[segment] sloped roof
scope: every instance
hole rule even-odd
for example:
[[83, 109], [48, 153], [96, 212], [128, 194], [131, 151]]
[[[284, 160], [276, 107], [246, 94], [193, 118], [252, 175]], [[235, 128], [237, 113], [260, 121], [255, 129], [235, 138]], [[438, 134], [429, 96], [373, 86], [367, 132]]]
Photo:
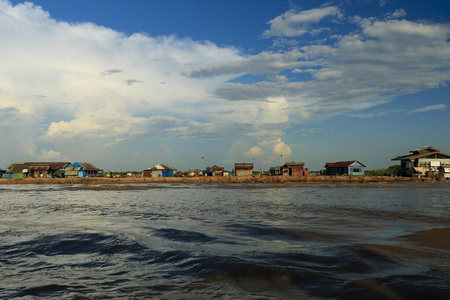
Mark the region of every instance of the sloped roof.
[[366, 167], [365, 165], [358, 161], [352, 160], [354, 161], [343, 161], [332, 163], [326, 163], [325, 167], [348, 167], [355, 163], [358, 163], [364, 167]]
[[70, 167], [65, 168], [66, 171], [77, 171], [77, 172], [83, 169], [82, 168], [81, 166], [77, 167], [72, 166]]
[[8, 167], [9, 173], [22, 173], [23, 169], [25, 169], [26, 168], [23, 163], [14, 163], [9, 166]]
[[411, 150], [410, 153], [417, 154], [424, 151], [435, 152], [440, 152], [440, 150], [432, 147], [431, 146], [428, 146], [424, 147], [420, 149]]
[[423, 158], [432, 155], [438, 154], [444, 156], [446, 156], [450, 158], [450, 155], [448, 154], [443, 153], [438, 149], [428, 146], [421, 149], [418, 149], [410, 151], [411, 154], [396, 157], [391, 160], [411, 160], [419, 158]]
[[303, 165], [306, 163], [302, 162], [286, 162], [285, 165], [288, 166]]
[[60, 169], [66, 165], [70, 163], [68, 162], [26, 162], [24, 163], [13, 163], [8, 167], [9, 171], [9, 173], [20, 173], [24, 170], [22, 169], [27, 169], [37, 171], [42, 171], [49, 170], [54, 171]]
[[50, 168], [50, 166], [44, 165], [40, 166], [42, 165], [33, 165], [28, 168], [28, 169], [34, 171], [48, 171]]
[[95, 170], [99, 171], [102, 169], [97, 168], [97, 167], [90, 163], [82, 162], [77, 162], [77, 164], [81, 166], [84, 170]]
[[235, 168], [238, 169], [238, 168], [241, 169], [253, 169], [253, 163], [235, 163]]
[[159, 164], [155, 166], [148, 170], [177, 170], [174, 168], [163, 164]]

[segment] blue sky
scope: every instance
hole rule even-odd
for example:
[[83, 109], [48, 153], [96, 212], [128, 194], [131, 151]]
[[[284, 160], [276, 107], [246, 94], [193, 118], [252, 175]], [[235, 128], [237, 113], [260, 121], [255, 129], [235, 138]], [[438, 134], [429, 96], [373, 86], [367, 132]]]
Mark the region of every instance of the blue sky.
[[0, 168], [5, 168], [13, 161], [88, 161], [101, 168], [113, 170], [141, 170], [157, 163], [167, 164], [182, 170], [201, 167], [204, 156], [204, 166], [219, 165], [231, 170], [236, 162], [253, 162], [265, 169], [285, 161], [304, 161], [310, 170], [320, 170], [327, 161], [359, 160], [370, 169], [382, 168], [395, 164], [391, 159], [428, 144], [450, 154], [449, 124], [450, 30], [448, 1], [391, 1], [387, 0], [323, 1], [233, 1], [160, 1], [52, 0], [28, 2], [0, 0], [0, 138]]

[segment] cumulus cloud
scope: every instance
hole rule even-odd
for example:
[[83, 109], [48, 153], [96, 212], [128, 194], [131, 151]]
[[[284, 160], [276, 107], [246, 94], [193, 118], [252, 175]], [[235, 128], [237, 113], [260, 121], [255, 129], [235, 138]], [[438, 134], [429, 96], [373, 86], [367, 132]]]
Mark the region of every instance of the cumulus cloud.
[[289, 145], [288, 145], [284, 142], [283, 142], [281, 138], [276, 138], [278, 139], [271, 139], [263, 141], [260, 145], [264, 148], [266, 148], [270, 149], [271, 155], [271, 162], [276, 162], [280, 157], [284, 161], [288, 160], [292, 154], [292, 150]]
[[[281, 138], [274, 138], [267, 135], [265, 138], [258, 141], [252, 139], [242, 140], [235, 140], [225, 156], [227, 159], [224, 161], [228, 163], [233, 163], [237, 161], [242, 162], [251, 162], [260, 164], [260, 168], [263, 164], [265, 167], [277, 165], [288, 160], [292, 154], [292, 150], [290, 146], [285, 143]], [[256, 141], [257, 145], [254, 144]]]
[[268, 97], [283, 96], [295, 102], [299, 101], [305, 104], [310, 113], [326, 113], [330, 116], [336, 113], [344, 113], [385, 103], [395, 96], [408, 94], [447, 85], [450, 77], [450, 43], [448, 39], [450, 28], [442, 24], [428, 24], [404, 20], [393, 20], [359, 19], [359, 31], [340, 37], [334, 45], [317, 45], [305, 46], [300, 48], [297, 61], [291, 61], [288, 69], [294, 74], [309, 74], [313, 80], [276, 82], [259, 82], [252, 84], [228, 83], [222, 85], [213, 92], [217, 97], [234, 101], [240, 100], [267, 101]]
[[[15, 133], [20, 134], [19, 126], [32, 126], [33, 130], [23, 133], [17, 147], [27, 142], [27, 157], [37, 159], [36, 149], [49, 142], [57, 147], [54, 152], [67, 153], [73, 151], [69, 146], [72, 138], [96, 139], [102, 145], [113, 145], [137, 135], [148, 137], [178, 138], [183, 136], [224, 138], [221, 133], [228, 137], [231, 131], [229, 127], [219, 125], [220, 117], [217, 123], [204, 122], [204, 112], [195, 105], [208, 97], [208, 92], [233, 77], [212, 78], [201, 81], [187, 78], [181, 74], [190, 70], [193, 66], [239, 60], [241, 56], [235, 48], [224, 48], [207, 41], [197, 42], [188, 38], [180, 39], [174, 36], [152, 37], [142, 34], [127, 35], [92, 23], [79, 23], [73, 24], [54, 20], [43, 8], [29, 3], [13, 5], [8, 1], [0, 0], [0, 44], [1, 67], [0, 82], [0, 107], [3, 118], [0, 122], [4, 128], [10, 128], [7, 117], [15, 119]], [[230, 104], [219, 108], [209, 105], [210, 110], [230, 111], [234, 108]], [[8, 136], [4, 130], [1, 138]], [[78, 148], [89, 147], [83, 143]]]
[[36, 125], [34, 122], [34, 116], [22, 113], [17, 107], [12, 106], [2, 107], [2, 98], [0, 98], [0, 136], [3, 142], [0, 145], [1, 160], [3, 161], [3, 169], [12, 162], [15, 161], [22, 161], [31, 159], [35, 156], [36, 147], [34, 139], [34, 134], [36, 134]]
[[263, 155], [263, 152], [261, 148], [257, 146], [254, 146], [250, 148], [249, 151], [245, 152], [245, 156], [252, 157], [259, 157]]
[[41, 153], [38, 158], [41, 161], [60, 161], [61, 159], [61, 155], [59, 152], [52, 150], [42, 150]]
[[[447, 25], [400, 20], [406, 13], [401, 9], [385, 16], [384, 20], [372, 18], [345, 18], [337, 6], [328, 6], [299, 12], [291, 10], [269, 21], [270, 28], [263, 33], [263, 37], [283, 38], [293, 41], [276, 50], [249, 55], [233, 47], [220, 47], [211, 42], [168, 36], [155, 37], [142, 33], [128, 35], [91, 23], [69, 23], [55, 20], [42, 8], [31, 3], [12, 5], [9, 1], [0, 0], [0, 113], [0, 135], [10, 146], [0, 144], [1, 157], [7, 161], [65, 157], [72, 159], [111, 162], [132, 152], [136, 159], [145, 158], [145, 153], [161, 144], [158, 156], [163, 159], [171, 140], [192, 141], [229, 141], [230, 147], [224, 151], [227, 162], [261, 154], [261, 160], [276, 162], [281, 154], [286, 160], [292, 153], [291, 147], [283, 139], [283, 133], [294, 124], [322, 121], [337, 114], [354, 113], [387, 102], [392, 97], [447, 85], [450, 75], [450, 30]], [[350, 21], [344, 26], [355, 26], [351, 30], [337, 34], [332, 27], [325, 27], [324, 21]], [[299, 46], [297, 42], [305, 33], [318, 34], [325, 38]], [[446, 108], [441, 104], [415, 110], [415, 113]], [[244, 84], [238, 77], [245, 74], [255, 75], [251, 83]], [[123, 150], [134, 145], [132, 151]], [[106, 146], [93, 149], [92, 145]]]

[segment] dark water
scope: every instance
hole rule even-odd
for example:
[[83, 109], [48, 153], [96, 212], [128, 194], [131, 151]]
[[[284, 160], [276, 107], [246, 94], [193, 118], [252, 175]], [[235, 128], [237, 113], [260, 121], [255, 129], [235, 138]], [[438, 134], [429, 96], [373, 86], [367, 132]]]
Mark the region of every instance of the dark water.
[[340, 184], [228, 185], [141, 184], [112, 186], [59, 185], [0, 185], [0, 298], [5, 299], [105, 299], [109, 298], [132, 299], [160, 298], [165, 299], [303, 299], [449, 299], [450, 289], [450, 184]]

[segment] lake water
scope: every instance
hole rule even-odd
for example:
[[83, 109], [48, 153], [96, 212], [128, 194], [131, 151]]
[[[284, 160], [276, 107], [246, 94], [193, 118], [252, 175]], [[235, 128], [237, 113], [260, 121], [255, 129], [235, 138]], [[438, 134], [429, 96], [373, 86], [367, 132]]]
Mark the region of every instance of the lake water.
[[445, 183], [373, 184], [338, 184], [147, 184], [125, 185], [0, 185], [0, 299], [34, 299], [38, 297], [60, 299], [99, 299], [112, 298], [143, 299], [152, 298], [175, 299], [318, 299], [447, 299], [450, 292], [450, 185]]

